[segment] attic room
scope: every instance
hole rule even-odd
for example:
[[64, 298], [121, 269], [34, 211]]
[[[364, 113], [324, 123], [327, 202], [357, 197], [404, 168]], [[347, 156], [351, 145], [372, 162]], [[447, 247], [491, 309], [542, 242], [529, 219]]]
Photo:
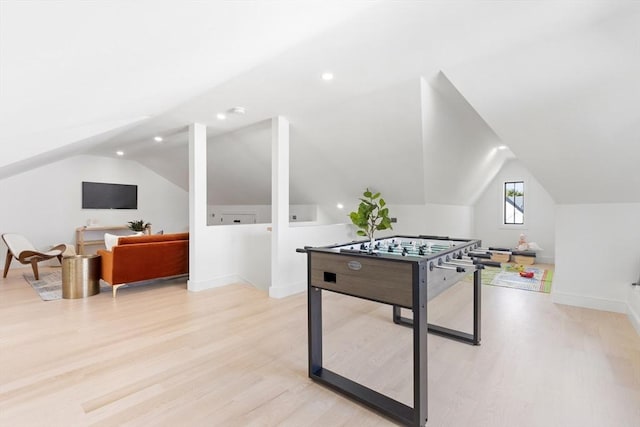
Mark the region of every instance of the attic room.
[[[635, 1], [483, 1], [133, 2], [129, 3], [62, 1], [0, 1], [0, 233], [20, 233], [42, 250], [62, 242], [76, 248], [77, 229], [90, 225], [118, 226], [139, 218], [151, 223], [150, 234], [188, 233], [188, 276], [122, 287], [114, 299], [108, 290], [87, 298], [43, 301], [26, 280], [32, 269], [13, 260], [0, 289], [0, 425], [401, 425], [406, 424], [308, 378], [308, 255], [295, 250], [361, 240], [349, 218], [366, 187], [382, 194], [396, 223], [378, 236], [424, 235], [481, 240], [483, 247], [516, 248], [521, 234], [538, 247], [535, 263], [553, 270], [553, 281], [547, 294], [482, 284], [482, 343], [474, 347], [428, 334], [428, 418], [414, 425], [635, 426], [640, 418], [640, 285], [640, 235], [639, 112], [634, 102], [640, 97], [640, 4]], [[333, 369], [410, 407], [412, 403], [412, 330], [393, 323], [388, 305], [324, 291], [324, 362]], [[471, 328], [472, 284], [462, 281], [429, 302], [428, 320], [458, 329]], [[82, 182], [137, 185], [137, 209], [82, 209]], [[524, 225], [503, 224], [505, 182], [524, 182]], [[61, 272], [61, 263], [54, 259], [39, 263], [42, 276]], [[9, 257], [5, 243], [0, 244], [0, 263]]]

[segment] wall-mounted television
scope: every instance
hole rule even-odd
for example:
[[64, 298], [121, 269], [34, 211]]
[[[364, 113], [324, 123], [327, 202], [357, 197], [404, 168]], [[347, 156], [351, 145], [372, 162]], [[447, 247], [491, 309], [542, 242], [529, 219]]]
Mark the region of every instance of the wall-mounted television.
[[93, 182], [82, 182], [82, 209], [137, 209], [137, 185], [117, 184]]

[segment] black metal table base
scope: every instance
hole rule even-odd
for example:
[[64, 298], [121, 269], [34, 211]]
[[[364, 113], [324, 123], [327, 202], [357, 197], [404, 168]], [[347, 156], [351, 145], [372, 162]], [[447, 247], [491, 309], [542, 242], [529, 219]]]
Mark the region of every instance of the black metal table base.
[[364, 404], [373, 408], [385, 415], [407, 426], [424, 427], [427, 421], [427, 319], [426, 286], [419, 284], [424, 283], [425, 271], [425, 264], [415, 264], [413, 273], [414, 281], [413, 285], [412, 308], [417, 322], [411, 327], [413, 331], [413, 408], [351, 380], [335, 373], [323, 367], [322, 308], [322, 289], [308, 285], [308, 337], [309, 377]]
[[[473, 345], [480, 345], [481, 335], [480, 337], [481, 315], [481, 285], [480, 270], [474, 271], [474, 280], [473, 301], [474, 305], [473, 322], [473, 333], [471, 334], [466, 332], [448, 328], [428, 323], [428, 332], [433, 334], [465, 343]], [[397, 324], [409, 327], [413, 327], [413, 319], [408, 318], [401, 316], [401, 307], [393, 305], [393, 321]]]
[[329, 370], [325, 368], [321, 368], [310, 374], [310, 378], [329, 387], [334, 389], [359, 402], [376, 409], [387, 416], [409, 426], [414, 425], [414, 412], [412, 408], [402, 403]]
[[429, 332], [474, 345], [480, 345], [481, 278], [479, 269], [474, 272], [474, 298], [473, 335], [463, 332], [435, 325], [430, 325], [427, 321], [426, 268], [424, 262], [413, 266], [412, 305], [413, 319], [401, 317], [401, 306], [390, 304], [393, 308], [393, 322], [410, 327], [413, 332], [413, 408], [323, 367], [322, 308], [322, 289], [311, 285], [311, 276], [309, 276], [308, 295], [308, 347], [309, 377], [357, 401], [373, 408], [385, 415], [407, 426], [424, 427], [427, 421], [427, 406], [428, 402], [427, 389], [427, 333]]

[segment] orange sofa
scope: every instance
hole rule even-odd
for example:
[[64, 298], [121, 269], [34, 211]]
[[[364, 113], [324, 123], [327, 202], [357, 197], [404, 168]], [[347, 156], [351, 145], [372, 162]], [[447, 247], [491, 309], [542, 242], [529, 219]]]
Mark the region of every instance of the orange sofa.
[[112, 286], [114, 299], [118, 288], [129, 283], [179, 275], [188, 274], [189, 260], [189, 233], [140, 236], [132, 236], [120, 237], [117, 245], [112, 247], [111, 251], [101, 250], [96, 251], [101, 257], [101, 279], [108, 283]]

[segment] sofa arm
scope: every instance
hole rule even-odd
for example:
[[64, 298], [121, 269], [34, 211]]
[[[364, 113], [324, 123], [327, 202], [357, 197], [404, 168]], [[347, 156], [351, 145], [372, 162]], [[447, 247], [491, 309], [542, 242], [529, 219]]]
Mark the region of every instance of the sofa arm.
[[113, 253], [110, 251], [100, 249], [96, 252], [101, 258], [101, 279], [107, 282], [113, 286]]

